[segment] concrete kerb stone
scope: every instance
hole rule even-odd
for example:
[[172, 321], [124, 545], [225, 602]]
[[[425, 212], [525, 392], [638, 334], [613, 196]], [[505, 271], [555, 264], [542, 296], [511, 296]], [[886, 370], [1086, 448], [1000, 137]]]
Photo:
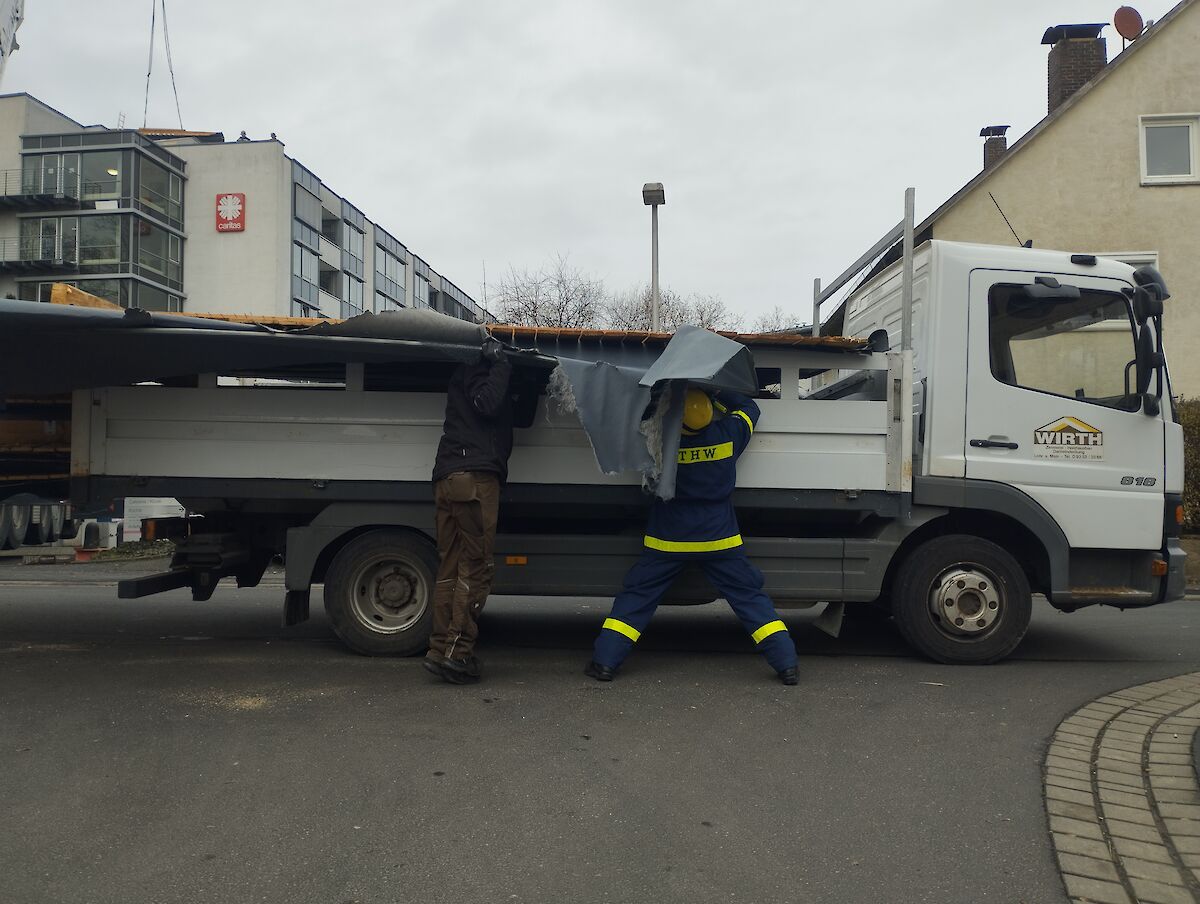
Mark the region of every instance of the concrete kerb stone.
[[1048, 746], [1044, 762], [1044, 794], [1051, 836], [1068, 896], [1078, 904], [1152, 902], [1200, 904], [1200, 787], [1192, 754], [1193, 737], [1200, 728], [1200, 675], [1200, 671], [1117, 691], [1084, 706], [1063, 720]]

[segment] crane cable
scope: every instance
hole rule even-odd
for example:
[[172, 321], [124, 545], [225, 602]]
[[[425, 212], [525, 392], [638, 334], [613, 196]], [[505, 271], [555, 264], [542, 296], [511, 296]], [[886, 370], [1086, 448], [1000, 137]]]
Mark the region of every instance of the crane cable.
[[143, 128], [147, 127], [148, 106], [154, 50], [155, 20], [158, 0], [152, 0], [152, 9], [149, 52], [144, 105]]
[[149, 54], [147, 70], [143, 118], [143, 129], [148, 126], [148, 108], [154, 53], [154, 47], [157, 11], [161, 2], [162, 11], [164, 38], [164, 43], [179, 124], [180, 130], [184, 129], [174, 70], [169, 35], [166, 10], [166, 0], [152, 0], [152, 7]]
[[167, 22], [166, 7], [166, 0], [161, 0], [162, 4], [162, 11], [164, 38], [167, 60], [176, 107], [180, 130], [184, 129], [175, 77]]

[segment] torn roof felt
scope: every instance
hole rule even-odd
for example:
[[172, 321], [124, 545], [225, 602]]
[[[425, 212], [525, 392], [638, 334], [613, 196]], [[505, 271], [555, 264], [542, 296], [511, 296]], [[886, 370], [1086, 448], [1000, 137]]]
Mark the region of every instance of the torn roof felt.
[[[647, 367], [660, 355], [673, 334], [630, 331], [551, 329], [505, 325], [481, 326], [421, 308], [363, 315], [343, 321], [213, 315], [192, 316], [107, 307], [88, 307], [0, 299], [0, 394], [24, 393], [42, 395], [75, 389], [172, 380], [204, 373], [322, 379], [335, 367], [349, 363], [385, 366], [427, 362], [455, 363], [474, 359], [486, 331], [514, 347], [539, 353], [517, 358], [517, 362], [549, 368], [562, 355]], [[866, 350], [865, 340], [830, 337], [815, 338], [794, 334], [724, 334], [726, 338], [750, 347], [801, 347], [857, 353]]]

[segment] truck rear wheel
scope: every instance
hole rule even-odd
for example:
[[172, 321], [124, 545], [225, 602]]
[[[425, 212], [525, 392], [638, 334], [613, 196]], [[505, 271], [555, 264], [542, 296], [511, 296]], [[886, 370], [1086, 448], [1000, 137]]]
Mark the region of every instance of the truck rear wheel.
[[892, 610], [898, 629], [911, 646], [932, 659], [949, 664], [988, 664], [1002, 659], [1016, 648], [1029, 626], [1032, 608], [1031, 592], [1026, 575], [1014, 557], [995, 543], [967, 535], [949, 535], [933, 538], [912, 552], [900, 567], [894, 583]]
[[338, 552], [326, 573], [324, 587], [324, 605], [338, 637], [354, 651], [366, 655], [416, 655], [427, 648], [432, 625], [432, 602], [438, 563], [437, 551], [428, 540], [411, 532], [392, 529], [372, 530], [352, 540]]

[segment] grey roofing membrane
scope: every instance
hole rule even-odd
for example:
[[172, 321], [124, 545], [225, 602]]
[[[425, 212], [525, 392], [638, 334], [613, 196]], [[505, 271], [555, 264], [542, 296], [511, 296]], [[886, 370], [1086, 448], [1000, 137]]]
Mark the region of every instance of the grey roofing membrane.
[[[367, 313], [340, 323], [324, 323], [298, 330], [134, 310], [110, 310], [0, 299], [0, 398], [55, 394], [77, 389], [173, 381], [204, 373], [318, 377], [341, 365], [358, 362], [396, 369], [475, 361], [486, 332], [483, 327], [427, 310]], [[552, 355], [538, 348], [512, 349], [514, 366], [549, 370], [559, 368], [570, 386], [570, 406], [577, 412], [603, 473], [641, 472], [645, 486], [664, 498], [672, 497], [682, 415], [683, 389], [690, 383], [754, 395], [757, 385], [751, 352], [740, 343], [696, 327], [682, 327], [664, 347], [647, 344], [614, 348], [601, 343], [579, 342]]]

